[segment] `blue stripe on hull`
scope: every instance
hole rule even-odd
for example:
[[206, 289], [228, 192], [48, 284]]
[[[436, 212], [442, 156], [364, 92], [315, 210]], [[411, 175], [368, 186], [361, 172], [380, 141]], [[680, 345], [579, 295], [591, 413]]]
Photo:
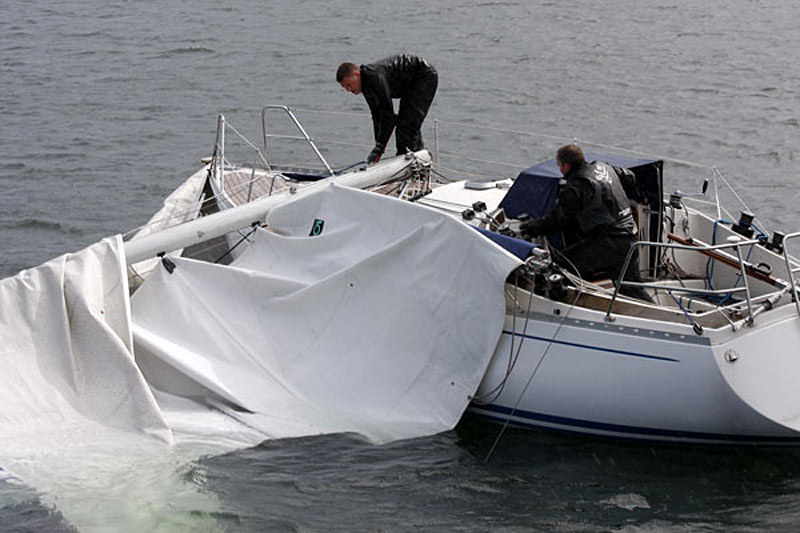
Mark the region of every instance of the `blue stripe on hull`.
[[548, 338], [517, 333], [513, 333], [504, 329], [502, 333], [511, 336], [520, 337], [549, 343], [575, 347], [620, 355], [658, 360], [672, 362], [680, 362], [680, 360], [672, 358], [634, 352], [599, 347], [595, 345], [591, 345], [559, 340], [555, 340]]
[[[753, 435], [736, 435], [672, 430], [612, 424], [575, 419], [516, 409], [513, 413], [513, 418], [509, 423], [515, 426], [601, 436], [630, 439], [669, 442], [780, 445], [800, 445], [800, 435], [793, 437]], [[513, 409], [492, 404], [482, 405], [471, 404], [468, 412], [496, 421], [506, 422]]]

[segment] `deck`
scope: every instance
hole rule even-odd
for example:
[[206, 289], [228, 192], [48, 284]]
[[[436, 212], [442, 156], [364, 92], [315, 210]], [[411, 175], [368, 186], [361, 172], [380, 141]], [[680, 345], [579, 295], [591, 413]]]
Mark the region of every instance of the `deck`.
[[225, 171], [225, 192], [235, 205], [242, 205], [261, 197], [282, 192], [294, 187], [298, 188], [303, 186], [304, 182], [297, 182], [262, 169], [242, 169], [242, 170]]

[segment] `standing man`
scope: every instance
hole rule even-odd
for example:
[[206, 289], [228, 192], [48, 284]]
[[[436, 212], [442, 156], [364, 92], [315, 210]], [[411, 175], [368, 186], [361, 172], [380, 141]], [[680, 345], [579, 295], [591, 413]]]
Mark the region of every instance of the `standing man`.
[[[368, 164], [379, 161], [395, 128], [397, 155], [405, 154], [408, 150], [417, 151], [424, 147], [420, 129], [435, 95], [438, 84], [438, 75], [436, 69], [424, 59], [413, 55], [399, 54], [370, 64], [358, 66], [348, 62], [342, 63], [337, 69], [336, 80], [344, 89], [353, 94], [363, 94], [371, 111], [375, 141], [375, 145], [367, 159]], [[399, 110], [395, 116], [392, 99], [400, 99]]]
[[[637, 229], [626, 191], [636, 190], [635, 176], [630, 170], [618, 168], [601, 162], [587, 162], [580, 147], [573, 144], [558, 148], [556, 162], [564, 178], [559, 190], [556, 205], [545, 217], [525, 223], [519, 228], [526, 238], [545, 235], [568, 229], [577, 234], [579, 240], [556, 255], [558, 262], [581, 277], [590, 281], [601, 275], [618, 279], [631, 244], [636, 241]], [[635, 248], [624, 279], [629, 281], [642, 282], [638, 267], [638, 250]], [[622, 286], [620, 293], [652, 303], [650, 296], [640, 287]]]

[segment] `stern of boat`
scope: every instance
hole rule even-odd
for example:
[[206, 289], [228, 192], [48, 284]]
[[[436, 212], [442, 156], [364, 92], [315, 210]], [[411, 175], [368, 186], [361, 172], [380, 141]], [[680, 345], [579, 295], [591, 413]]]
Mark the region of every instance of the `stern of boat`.
[[795, 432], [800, 432], [800, 319], [792, 306], [786, 306], [782, 317], [769, 322], [757, 321], [755, 326], [741, 331], [730, 340], [715, 347], [715, 360], [722, 376], [735, 395], [757, 412], [771, 421]]

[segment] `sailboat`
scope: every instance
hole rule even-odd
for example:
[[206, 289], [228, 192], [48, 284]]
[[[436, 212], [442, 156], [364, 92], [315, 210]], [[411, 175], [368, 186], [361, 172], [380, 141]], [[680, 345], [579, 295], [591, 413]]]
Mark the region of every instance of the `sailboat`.
[[[256, 164], [233, 163], [224, 137], [233, 129], [220, 115], [212, 158], [169, 197], [147, 225], [111, 246], [120, 260], [127, 290], [120, 307], [129, 309], [132, 368], [155, 398], [177, 398], [213, 409], [273, 438], [353, 430], [379, 443], [451, 429], [466, 412], [510, 425], [607, 437], [676, 443], [789, 445], [800, 444], [800, 307], [794, 276], [800, 266], [789, 246], [800, 233], [766, 233], [749, 212], [733, 218], [717, 201], [709, 214], [693, 203], [702, 193], [665, 192], [664, 179], [670, 180], [669, 161], [620, 153], [590, 153], [590, 158], [633, 170], [641, 193], [635, 198], [641, 283], [617, 279], [582, 279], [552, 260], [563, 242], [559, 234], [531, 242], [519, 237], [520, 216], [544, 216], [554, 205], [560, 176], [553, 160], [539, 162], [509, 177], [453, 178], [439, 162], [438, 150], [403, 154], [368, 165], [364, 161], [335, 169], [289, 107], [268, 105], [262, 112], [264, 149], [247, 142], [259, 158]], [[274, 110], [285, 114], [321, 165], [313, 171], [298, 165], [278, 165], [269, 157], [271, 136], [264, 117]], [[652, 303], [627, 297], [619, 289], [635, 284], [652, 296]]]

